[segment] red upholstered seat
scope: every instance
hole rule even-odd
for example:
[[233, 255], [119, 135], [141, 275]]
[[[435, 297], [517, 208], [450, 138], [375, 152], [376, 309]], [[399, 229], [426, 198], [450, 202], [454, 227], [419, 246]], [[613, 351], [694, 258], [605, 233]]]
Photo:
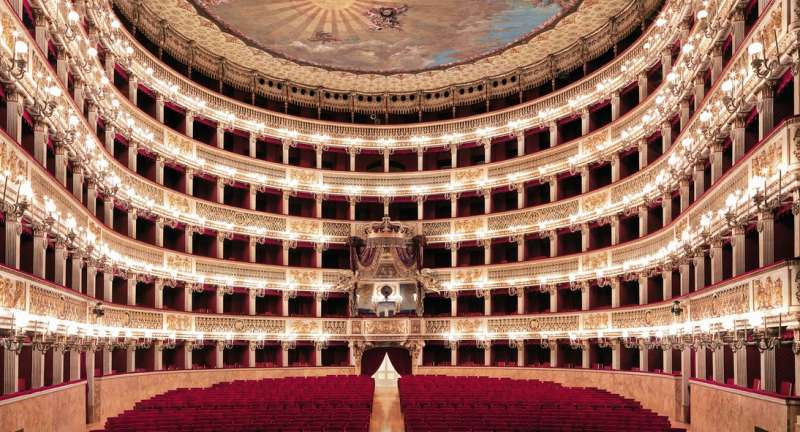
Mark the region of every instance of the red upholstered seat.
[[641, 407], [639, 403], [599, 389], [564, 387], [556, 383], [533, 380], [515, 380], [503, 378], [473, 377], [407, 376], [401, 378], [399, 383], [401, 406], [404, 416], [406, 431], [460, 432], [475, 431], [511, 432], [518, 431], [630, 431], [659, 432], [672, 431], [669, 420]]
[[368, 377], [350, 376], [329, 376], [327, 377], [269, 379], [221, 383], [208, 388], [180, 388], [137, 403], [133, 410], [127, 411], [107, 421], [104, 431], [207, 431], [211, 432], [266, 431], [270, 432], [345, 431], [368, 431], [374, 388], [374, 381]]

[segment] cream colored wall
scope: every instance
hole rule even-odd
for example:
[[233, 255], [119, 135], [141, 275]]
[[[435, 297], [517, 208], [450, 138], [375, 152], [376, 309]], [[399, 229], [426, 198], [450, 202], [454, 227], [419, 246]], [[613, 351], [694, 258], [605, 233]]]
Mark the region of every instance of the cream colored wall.
[[473, 368], [465, 367], [418, 367], [415, 373], [425, 375], [476, 376], [505, 377], [519, 379], [536, 379], [555, 382], [568, 386], [579, 387], [591, 387], [603, 389], [638, 401], [646, 408], [668, 417], [673, 420], [680, 419], [680, 378], [674, 376], [650, 373], [644, 373], [598, 370], [587, 369], [482, 367]]
[[97, 378], [95, 385], [95, 408], [100, 424], [104, 424], [107, 418], [115, 416], [126, 410], [131, 409], [136, 402], [181, 387], [208, 387], [217, 383], [235, 380], [253, 380], [267, 378], [273, 378], [307, 376], [342, 375], [352, 375], [356, 370], [352, 367], [311, 367], [307, 368], [252, 368], [185, 370], [114, 375]]
[[715, 385], [691, 381], [691, 432], [752, 432], [756, 426], [771, 432], [788, 431], [792, 432], [798, 430], [796, 423], [800, 401], [766, 396], [750, 392]]
[[54, 432], [72, 432], [85, 430], [85, 382], [78, 382], [6, 400], [0, 402], [0, 432], [14, 432], [22, 430], [26, 432], [37, 432], [41, 431]]

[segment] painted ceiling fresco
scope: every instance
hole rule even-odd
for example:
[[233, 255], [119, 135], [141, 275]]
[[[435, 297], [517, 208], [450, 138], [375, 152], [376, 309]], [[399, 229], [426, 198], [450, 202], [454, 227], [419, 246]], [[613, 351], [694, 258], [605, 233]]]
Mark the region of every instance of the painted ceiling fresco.
[[379, 0], [193, 0], [196, 7], [226, 31], [270, 53], [301, 63], [342, 70], [395, 73], [440, 68], [481, 58], [527, 39], [553, 24], [576, 7], [580, 0], [407, 0], [399, 3]]

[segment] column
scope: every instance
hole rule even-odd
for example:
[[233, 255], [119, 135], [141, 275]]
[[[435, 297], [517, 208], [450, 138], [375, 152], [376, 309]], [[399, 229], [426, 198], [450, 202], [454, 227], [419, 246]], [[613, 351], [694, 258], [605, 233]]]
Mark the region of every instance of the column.
[[[615, 121], [619, 118], [620, 114], [620, 96], [619, 91], [614, 91], [611, 96], [610, 100], [611, 110], [611, 121]], [[588, 116], [588, 109], [587, 114]], [[588, 127], [587, 132], [588, 134]]]
[[64, 46], [60, 44], [55, 44], [56, 54], [57, 57], [56, 62], [56, 72], [59, 80], [63, 85], [67, 85], [68, 81], [69, 65], [69, 61], [68, 54]]
[[97, 188], [96, 181], [89, 177], [87, 185], [87, 196], [86, 205], [91, 214], [96, 216], [97, 214], [96, 206], [97, 192]]
[[616, 308], [620, 307], [620, 281], [614, 277], [610, 282], [611, 286], [611, 304], [612, 308]]
[[590, 184], [590, 171], [588, 165], [580, 167], [581, 183], [581, 193], [585, 193], [589, 192]]
[[705, 165], [704, 161], [694, 164], [694, 173], [693, 177], [694, 187], [694, 196], [695, 200], [698, 200], [700, 196], [704, 193], [705, 189]]
[[451, 306], [451, 316], [455, 318], [458, 314], [458, 309], [457, 292], [451, 292], [450, 294]]
[[163, 95], [157, 93], [156, 98], [156, 120], [160, 123], [164, 124], [164, 111], [165, 103]]
[[224, 204], [225, 192], [225, 186], [226, 180], [223, 178], [217, 178], [216, 181], [216, 191], [215, 195], [217, 203]]
[[639, 304], [644, 305], [648, 303], [648, 277], [643, 274], [638, 277], [639, 297]]
[[349, 156], [349, 170], [353, 173], [356, 169], [356, 154], [360, 152], [357, 148], [353, 147], [347, 147], [347, 152]]
[[73, 251], [72, 256], [70, 261], [71, 265], [71, 286], [74, 291], [81, 293], [83, 293], [83, 279], [82, 275], [83, 261], [79, 251]]
[[694, 262], [695, 282], [695, 290], [701, 289], [705, 287], [705, 258], [702, 250], [699, 254], [693, 257]]
[[559, 311], [558, 296], [558, 291], [554, 286], [550, 291], [550, 312], [552, 313], [556, 313]]
[[129, 169], [133, 172], [137, 172], [138, 160], [138, 144], [131, 139], [128, 146], [128, 161], [127, 165]]
[[732, 229], [731, 241], [732, 245], [733, 264], [732, 269], [733, 276], [737, 276], [745, 272], [745, 230], [743, 226], [737, 226]]
[[6, 89], [6, 131], [11, 138], [17, 143], [21, 143], [22, 139], [22, 113], [23, 109], [22, 100], [22, 94], [16, 89], [14, 85], [7, 85], [5, 91]]
[[314, 309], [315, 317], [320, 318], [322, 317], [322, 306], [323, 294], [318, 292], [317, 291], [314, 295]]
[[103, 201], [104, 219], [105, 224], [110, 228], [113, 229], [114, 225], [114, 200], [113, 196], [109, 196], [105, 196]]
[[712, 379], [716, 382], [724, 384], [724, 346], [720, 346], [712, 349]]
[[388, 149], [384, 149], [381, 153], [382, 153], [383, 161], [383, 172], [387, 173], [389, 172], [390, 164], [390, 153], [391, 153]]
[[85, 294], [90, 297], [96, 297], [96, 278], [97, 268], [95, 262], [91, 258], [87, 257], [86, 264], [86, 290]]
[[549, 201], [552, 202], [556, 201], [558, 198], [558, 182], [556, 176], [553, 176], [548, 178], [549, 188]]
[[[67, 379], [69, 381], [75, 381], [80, 380], [81, 360], [81, 354], [80, 350], [76, 349], [69, 349], [69, 373]], [[87, 356], [93, 355], [93, 352], [87, 350]]]
[[46, 123], [42, 117], [35, 115], [33, 116], [34, 130], [34, 140], [33, 144], [34, 148], [34, 157], [36, 161], [40, 163], [43, 167], [47, 167], [47, 155], [48, 133], [48, 128]]
[[706, 347], [701, 347], [696, 350], [695, 355], [695, 378], [706, 379], [707, 375], [706, 354]]
[[487, 290], [482, 292], [482, 293], [484, 300], [484, 315], [486, 316], [490, 316], [492, 312], [492, 295], [490, 290]]
[[643, 206], [639, 206], [638, 211], [639, 233], [639, 237], [642, 237], [648, 234], [648, 210], [649, 210], [647, 206], [641, 205]]
[[663, 373], [668, 374], [673, 374], [673, 360], [672, 349], [662, 349], [662, 369]]
[[[580, 110], [581, 122], [581, 135], [584, 136], [588, 134], [590, 129], [590, 117], [588, 108], [584, 108]], [[613, 108], [614, 104], [612, 98], [612, 119], [613, 117], [613, 113], [614, 109]], [[618, 96], [617, 99], [618, 101]]]
[[216, 287], [215, 294], [215, 313], [220, 314], [224, 313], [224, 299], [225, 293], [221, 285]]
[[620, 370], [621, 366], [621, 347], [619, 341], [615, 340], [611, 342], [612, 354], [612, 370]]
[[673, 280], [672, 278], [673, 274], [671, 268], [666, 270], [662, 271], [662, 297], [665, 301], [672, 297], [672, 288]]
[[648, 78], [646, 72], [643, 72], [638, 75], [638, 95], [640, 103], [645, 100], [648, 95]]
[[154, 354], [153, 369], [155, 371], [163, 371], [163, 342], [160, 340], [155, 340], [153, 343], [153, 356]]
[[690, 100], [685, 98], [680, 101], [679, 106], [680, 111], [679, 112], [679, 122], [681, 131], [685, 130], [688, 125], [690, 118], [691, 114], [690, 107]]
[[525, 313], [525, 291], [524, 287], [519, 287], [516, 292], [517, 302], [517, 314], [521, 314], [520, 315]]
[[[89, 423], [98, 421], [99, 419], [95, 410], [95, 378], [94, 374], [95, 368], [95, 351], [90, 350], [85, 352], [84, 361], [84, 366], [86, 373], [87, 380], [86, 401], [86, 422]], [[78, 354], [78, 358], [80, 358], [80, 354]]]
[[45, 227], [41, 225], [33, 225], [33, 254], [32, 258], [33, 264], [33, 274], [38, 277], [44, 279], [45, 275], [46, 262], [45, 260], [47, 244], [47, 232]]
[[525, 143], [525, 131], [516, 131], [515, 134], [517, 149], [517, 156], [519, 157], [524, 156], [526, 152]]
[[73, 167], [72, 190], [72, 193], [79, 203], [84, 204], [83, 193], [83, 184], [84, 180], [83, 175], [83, 169], [81, 165], [75, 164]]
[[136, 299], [137, 281], [135, 276], [129, 275], [126, 281], [126, 291], [127, 305], [136, 305]]
[[765, 138], [773, 128], [774, 124], [774, 94], [777, 83], [775, 80], [768, 80], [764, 82], [759, 95], [758, 108], [759, 134], [759, 141]]
[[669, 148], [672, 144], [672, 124], [667, 120], [662, 122], [661, 126], [662, 148], [662, 153], [666, 153]]
[[735, 163], [743, 157], [745, 152], [745, 137], [746, 115], [745, 113], [737, 113], [733, 122], [730, 133], [733, 160], [732, 163]]
[[251, 132], [248, 137], [248, 153], [249, 157], [254, 158], [256, 158], [257, 152], [257, 135]]
[[614, 153], [611, 157], [611, 180], [613, 184], [620, 180], [620, 161], [618, 153]]
[[84, 92], [84, 87], [83, 83], [79, 77], [73, 77], [73, 86], [74, 90], [73, 93], [73, 98], [78, 112], [84, 112], [84, 99], [85, 101]]
[[112, 302], [113, 296], [113, 274], [110, 269], [103, 269], [103, 295], [102, 299], [107, 302]]
[[715, 237], [711, 242], [709, 252], [711, 268], [711, 283], [715, 284], [723, 280], [723, 256], [722, 241]]
[[190, 343], [184, 343], [183, 348], [183, 352], [184, 360], [183, 358], [184, 369], [190, 370], [193, 369], [192, 347]]
[[732, 18], [732, 25], [731, 29], [732, 39], [732, 52], [736, 52], [742, 44], [745, 36], [745, 5], [741, 5], [737, 4], [735, 11]]
[[247, 365], [245, 366], [252, 368], [256, 366], [256, 352], [257, 348], [255, 342], [251, 341], [249, 342], [248, 343], [248, 348], [247, 352], [248, 356], [247, 361]]
[[763, 267], [772, 264], [774, 261], [774, 251], [775, 247], [774, 238], [774, 213], [770, 210], [766, 210], [759, 213], [757, 225], [759, 252], [759, 267]]
[[490, 163], [492, 160], [491, 152], [492, 148], [492, 139], [487, 137], [488, 138], [485, 138], [481, 139], [481, 144], [483, 145], [484, 149], [484, 163]]
[[291, 242], [287, 241], [283, 241], [281, 242], [282, 250], [281, 248], [282, 256], [282, 262], [281, 260], [282, 265], [289, 265], [289, 254], [290, 248], [294, 247]]
[[591, 369], [591, 364], [590, 360], [591, 358], [591, 346], [588, 341], [584, 341], [581, 351], [581, 368], [586, 369]]
[[44, 380], [45, 358], [44, 351], [34, 345], [31, 350], [31, 378], [30, 389], [37, 389], [44, 386]]
[[18, 392], [19, 364], [19, 352], [5, 348], [2, 348], [3, 358], [3, 394], [6, 395]]
[[193, 130], [194, 118], [194, 112], [187, 110], [185, 114], [185, 133], [188, 137], [193, 138], [194, 138]]
[[196, 229], [192, 226], [186, 225], [184, 229], [184, 237], [183, 235], [184, 242], [184, 253], [189, 254], [193, 254], [193, 235]]
[[448, 345], [450, 345], [451, 355], [451, 363], [450, 361], [451, 366], [457, 366], [458, 362], [458, 346], [457, 342], [452, 344], [452, 342]]
[[282, 162], [285, 166], [289, 164], [289, 150], [293, 143], [291, 140], [283, 139], [281, 140], [282, 146]]
[[688, 422], [689, 418], [689, 407], [690, 403], [689, 384], [689, 380], [691, 377], [691, 348], [687, 347], [681, 351], [681, 399], [682, 415], [680, 419], [682, 421]]
[[126, 372], [129, 373], [135, 372], [136, 368], [136, 346], [132, 347], [128, 347], [126, 350]]
[[216, 341], [215, 348], [215, 363], [214, 368], [219, 369], [224, 368], [224, 351], [225, 347], [223, 341]]
[[[95, 104], [89, 99], [88, 104], [87, 112], [88, 110], [87, 118], [87, 122], [90, 128], [91, 134], [97, 134], [98, 108], [96, 104]], [[110, 125], [107, 130], [112, 128]]]
[[711, 65], [711, 82], [716, 83], [720, 76], [722, 71], [723, 65], [723, 41], [718, 41], [714, 43], [712, 50]]
[[619, 243], [620, 239], [620, 221], [618, 215], [612, 215], [610, 221], [611, 241], [611, 245], [615, 245]]
[[257, 200], [258, 186], [253, 184], [249, 184], [248, 189], [247, 208], [250, 210], [256, 210], [257, 206]]
[[219, 124], [218, 124], [216, 128], [216, 133], [215, 137], [216, 147], [220, 149], [224, 149], [225, 147], [225, 130], [223, 126]]
[[246, 310], [247, 315], [253, 316], [256, 315], [256, 290], [252, 289], [248, 289], [248, 297], [247, 312]]
[[589, 310], [591, 306], [591, 290], [589, 286], [583, 285], [581, 288], [581, 310]]
[[137, 238], [137, 227], [138, 209], [132, 207], [128, 210], [127, 215], [127, 233], [128, 237], [135, 239]]
[[557, 146], [559, 137], [558, 134], [558, 129], [557, 124], [554, 120], [549, 123], [549, 136], [550, 146], [551, 148]]
[[491, 340], [487, 340], [483, 342], [484, 358], [484, 366], [491, 366]]
[[694, 82], [694, 106], [696, 111], [702, 102], [704, 98], [705, 94], [705, 84], [704, 79], [705, 73], [700, 71], [700, 75], [696, 76]]
[[288, 353], [289, 349], [289, 343], [285, 342], [281, 342], [281, 357], [280, 359], [282, 368], [283, 367], [288, 367], [289, 365], [289, 357]]
[[289, 213], [289, 205], [290, 193], [286, 191], [282, 191], [282, 204], [281, 211], [283, 215], [288, 215]]
[[688, 208], [690, 204], [690, 200], [689, 179], [685, 177], [680, 179], [679, 183], [680, 205], [680, 212], [682, 213]]
[[738, 349], [734, 349], [733, 356], [734, 384], [738, 386], [748, 387], [747, 364], [747, 351], [745, 346], [743, 346]]
[[451, 211], [451, 216], [452, 218], [456, 218], [458, 214], [458, 194], [454, 193], [450, 193]]
[[64, 187], [67, 188], [67, 159], [66, 150], [62, 142], [54, 140], [54, 147], [55, 159], [54, 163], [55, 173], [56, 180]]
[[54, 283], [57, 285], [66, 287], [67, 283], [66, 279], [67, 269], [66, 263], [67, 259], [67, 250], [64, 241], [60, 240], [56, 240], [54, 250]]
[[584, 223], [580, 225], [581, 237], [581, 252], [587, 252], [589, 248], [590, 238], [590, 231], [588, 223]]
[[129, 74], [128, 85], [128, 97], [130, 101], [133, 105], [137, 105], [138, 101], [138, 79], [135, 75]]
[[525, 347], [524, 340], [518, 340], [517, 343], [517, 366], [520, 367], [524, 367], [525, 365]]
[[423, 171], [424, 169], [424, 150], [421, 146], [416, 148], [417, 162], [417, 170], [419, 171]]
[[672, 65], [672, 54], [671, 47], [667, 47], [663, 49], [661, 55], [662, 77], [666, 77], [671, 71]]
[[715, 184], [722, 175], [723, 169], [723, 151], [722, 142], [719, 140], [715, 140], [711, 146], [711, 183]]
[[679, 264], [680, 284], [680, 291], [681, 295], [689, 294], [690, 290], [690, 267], [688, 262]]
[[457, 149], [458, 151], [458, 146], [455, 144], [451, 144], [450, 146], [451, 160], [451, 168], [457, 168], [458, 164], [458, 154]]
[[283, 317], [289, 316], [289, 305], [290, 293], [286, 291], [282, 291], [282, 302], [281, 313]]
[[672, 220], [672, 197], [670, 193], [665, 193], [662, 197], [661, 203], [662, 207], [662, 226], [668, 225]]
[[[349, 196], [347, 197], [348, 205], [348, 220], [355, 221], [356, 217], [356, 202], [359, 201], [357, 197]], [[417, 210], [418, 220], [423, 220], [423, 201], [422, 197], [417, 197]]]
[[[192, 295], [193, 293], [193, 287], [190, 283], [184, 286], [184, 301], [183, 310], [190, 313], [193, 309]], [[190, 362], [186, 364], [192, 364]]]
[[160, 248], [164, 248], [164, 219], [158, 215], [155, 220], [155, 234], [154, 232], [155, 240], [155, 245]]
[[776, 379], [776, 354], [775, 349], [768, 349], [760, 353], [760, 370], [762, 390], [770, 392], [774, 392], [777, 390]]
[[649, 371], [649, 349], [646, 347], [639, 347], [639, 367], [640, 371], [645, 372]]
[[154, 278], [154, 309], [163, 309], [163, 297], [164, 283], [163, 279], [159, 278]]

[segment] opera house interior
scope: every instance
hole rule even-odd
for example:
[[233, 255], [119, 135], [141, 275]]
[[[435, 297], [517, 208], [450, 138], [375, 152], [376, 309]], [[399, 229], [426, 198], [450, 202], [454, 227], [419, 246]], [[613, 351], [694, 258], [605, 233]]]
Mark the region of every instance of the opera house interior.
[[0, 19], [0, 432], [77, 431], [460, 432], [617, 431], [800, 432], [800, 0], [1, 0]]

